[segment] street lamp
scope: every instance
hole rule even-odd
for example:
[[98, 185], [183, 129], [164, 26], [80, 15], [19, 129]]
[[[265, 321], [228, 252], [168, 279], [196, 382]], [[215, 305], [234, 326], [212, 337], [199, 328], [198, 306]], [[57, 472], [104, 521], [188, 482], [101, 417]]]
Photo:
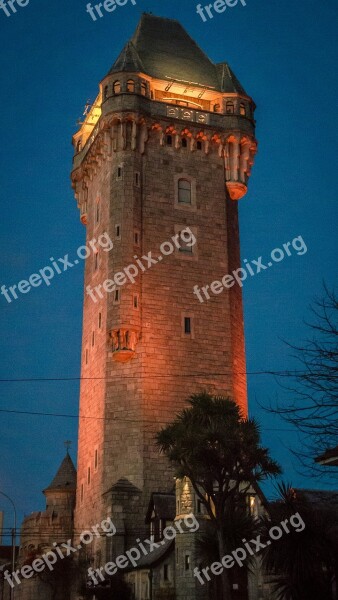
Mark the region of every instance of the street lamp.
[[[9, 501], [12, 505], [14, 513], [14, 527], [12, 530], [12, 571], [14, 574], [15, 570], [15, 559], [16, 537], [16, 532], [17, 518], [16, 509], [13, 501], [8, 495], [1, 491], [0, 490], [0, 494], [9, 500]], [[11, 587], [11, 592], [10, 596], [11, 600], [14, 600], [14, 587]]]

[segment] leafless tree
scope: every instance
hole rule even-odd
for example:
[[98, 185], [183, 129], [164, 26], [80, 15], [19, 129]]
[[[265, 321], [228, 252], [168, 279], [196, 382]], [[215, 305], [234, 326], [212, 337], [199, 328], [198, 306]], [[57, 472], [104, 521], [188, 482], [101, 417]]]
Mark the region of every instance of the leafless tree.
[[297, 360], [300, 368], [287, 374], [287, 382], [279, 380], [280, 385], [288, 392], [284, 401], [278, 400], [267, 409], [298, 429], [302, 443], [302, 448], [293, 451], [300, 461], [302, 468], [308, 473], [319, 475], [337, 474], [337, 467], [322, 467], [315, 462], [315, 458], [328, 449], [336, 447], [338, 443], [338, 370], [337, 366], [338, 352], [338, 296], [324, 284], [324, 291], [322, 297], [315, 300], [311, 307], [312, 319], [305, 324], [309, 327], [310, 334], [307, 340], [299, 346], [288, 344]]

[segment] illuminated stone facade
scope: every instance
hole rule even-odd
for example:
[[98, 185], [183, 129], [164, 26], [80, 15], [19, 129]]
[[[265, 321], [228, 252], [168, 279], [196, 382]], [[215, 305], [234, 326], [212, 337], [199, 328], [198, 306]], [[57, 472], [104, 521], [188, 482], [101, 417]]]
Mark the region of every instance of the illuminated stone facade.
[[[75, 531], [85, 530], [111, 514], [119, 532], [108, 545], [105, 539], [95, 540], [93, 555], [96, 566], [102, 565], [120, 550], [133, 545], [136, 537], [146, 534], [145, 515], [152, 492], [171, 492], [173, 485], [172, 471], [155, 446], [154, 436], [161, 427], [170, 422], [192, 393], [204, 391], [232, 396], [246, 414], [247, 408], [243, 320], [241, 289], [237, 285], [201, 305], [193, 294], [193, 288], [221, 278], [240, 266], [237, 199], [245, 194], [256, 148], [254, 133], [254, 102], [245, 92], [226, 63], [214, 66], [177, 22], [144, 14], [133, 38], [127, 44], [107, 76], [101, 81], [99, 95], [73, 139], [75, 152], [72, 179], [81, 219], [87, 230], [87, 243], [107, 231], [114, 244], [112, 251], [92, 255], [86, 261], [85, 286], [102, 290], [95, 300], [85, 292], [84, 300], [77, 495], [75, 517]], [[118, 289], [107, 293], [101, 285], [143, 255], [159, 256], [161, 244], [186, 227], [190, 227], [198, 239], [191, 252], [176, 251]]]

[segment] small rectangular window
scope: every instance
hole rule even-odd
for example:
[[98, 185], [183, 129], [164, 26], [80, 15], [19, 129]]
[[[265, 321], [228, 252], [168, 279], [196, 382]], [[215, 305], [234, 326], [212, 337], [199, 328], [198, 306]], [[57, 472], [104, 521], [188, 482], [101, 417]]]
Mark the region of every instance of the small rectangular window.
[[140, 176], [140, 172], [136, 172], [135, 175], [135, 185], [138, 187], [140, 187], [140, 183], [141, 179]]
[[119, 166], [117, 170], [117, 179], [122, 179], [123, 171], [122, 166]]
[[188, 179], [180, 178], [178, 182], [178, 202], [181, 204], [191, 204], [192, 198], [192, 188], [191, 183]]
[[190, 570], [190, 556], [191, 555], [187, 554], [185, 556], [185, 569], [186, 571]]
[[133, 236], [134, 245], [139, 246], [140, 244], [141, 238], [140, 231], [138, 229], [134, 229], [134, 238]]
[[133, 297], [133, 307], [134, 309], [138, 309], [139, 307], [139, 297], [136, 293]]
[[119, 239], [120, 239], [121, 235], [121, 226], [119, 225], [115, 225], [115, 237]]
[[191, 318], [189, 317], [184, 317], [184, 332], [186, 335], [190, 335], [191, 333]]

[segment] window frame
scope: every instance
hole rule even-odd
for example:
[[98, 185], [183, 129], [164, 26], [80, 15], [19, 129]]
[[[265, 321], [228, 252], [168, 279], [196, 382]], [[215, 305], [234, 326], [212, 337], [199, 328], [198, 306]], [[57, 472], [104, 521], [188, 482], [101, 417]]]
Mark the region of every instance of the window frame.
[[[191, 211], [195, 212], [197, 209], [196, 186], [196, 179], [185, 172], [181, 173], [175, 174], [174, 181], [175, 191], [174, 189], [175, 198], [174, 200], [175, 208], [180, 210], [187, 211]], [[191, 188], [191, 200], [190, 204], [179, 201], [179, 181], [184, 180], [190, 182]]]
[[[185, 251], [175, 245], [175, 255], [177, 259], [184, 260], [198, 260], [198, 228], [195, 226], [191, 226], [188, 224], [175, 224], [174, 229], [176, 235], [181, 233], [183, 229], [189, 228], [196, 239], [195, 245], [191, 246], [191, 251]], [[177, 242], [178, 245], [178, 239]]]

